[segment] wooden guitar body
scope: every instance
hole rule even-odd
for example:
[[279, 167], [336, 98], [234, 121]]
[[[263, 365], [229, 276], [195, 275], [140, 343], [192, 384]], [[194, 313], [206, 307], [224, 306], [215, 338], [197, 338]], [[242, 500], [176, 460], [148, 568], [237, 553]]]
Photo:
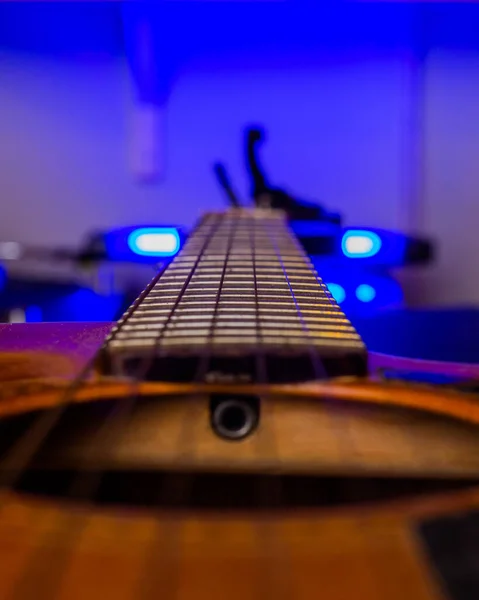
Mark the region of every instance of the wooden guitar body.
[[[223, 440], [213, 434], [209, 416], [211, 395], [227, 396], [233, 390], [231, 383], [179, 383], [137, 382], [93, 373], [76, 392], [60, 434], [30, 463], [39, 429], [12, 445], [10, 430], [26, 427], [56, 406], [97, 351], [111, 328], [109, 324], [35, 324], [0, 326], [0, 446], [7, 459], [2, 464], [6, 479], [0, 497], [0, 598], [24, 600], [243, 599], [346, 600], [473, 600], [478, 597], [479, 517], [479, 403], [471, 390], [385, 380], [384, 371], [443, 373], [465, 382], [479, 378], [479, 367], [430, 363], [369, 355], [369, 378], [348, 377], [297, 384], [242, 384], [241, 393], [261, 398], [261, 426], [243, 441]], [[125, 412], [121, 427], [111, 428], [102, 416], [112, 409]], [[29, 462], [30, 474], [21, 473]]]

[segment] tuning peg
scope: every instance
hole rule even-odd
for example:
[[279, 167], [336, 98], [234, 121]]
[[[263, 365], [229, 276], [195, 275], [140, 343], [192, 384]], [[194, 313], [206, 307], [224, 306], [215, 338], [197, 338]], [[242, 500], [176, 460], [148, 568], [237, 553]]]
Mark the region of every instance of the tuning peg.
[[234, 207], [240, 207], [241, 204], [237, 196], [232, 187], [231, 182], [225, 167], [222, 163], [215, 163], [213, 167], [214, 172], [218, 181], [220, 185], [226, 193], [229, 203]]

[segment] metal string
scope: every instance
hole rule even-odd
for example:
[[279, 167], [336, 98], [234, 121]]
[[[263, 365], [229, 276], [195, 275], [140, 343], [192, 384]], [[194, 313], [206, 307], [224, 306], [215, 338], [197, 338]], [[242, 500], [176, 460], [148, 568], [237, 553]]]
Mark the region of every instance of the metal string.
[[[195, 428], [202, 409], [202, 403], [200, 398], [184, 417], [177, 440], [177, 462], [188, 460], [192, 461], [195, 449]], [[215, 318], [219, 304], [224, 279], [233, 239], [230, 229], [230, 236], [227, 241], [224, 263], [216, 297], [212, 320], [206, 341], [208, 350], [203, 355], [198, 363], [194, 378], [195, 383], [203, 380], [209, 366], [212, 353], [211, 349]], [[178, 555], [180, 547], [180, 537], [182, 526], [181, 516], [177, 515], [167, 521], [168, 534], [165, 539], [170, 555]], [[178, 560], [170, 566], [168, 574], [168, 581], [166, 585], [167, 592], [165, 592], [165, 581], [160, 582], [161, 589], [170, 597], [175, 597], [180, 583], [180, 573]], [[194, 477], [182, 478], [180, 474], [180, 481], [176, 480], [177, 485], [174, 491], [178, 502], [186, 501], [192, 495], [194, 486]], [[145, 569], [150, 573], [155, 566], [154, 562], [158, 554], [156, 545], [153, 545], [146, 562]], [[150, 598], [157, 592], [151, 592], [151, 575], [145, 578], [145, 584], [140, 593], [140, 598]], [[217, 240], [213, 239], [208, 240], [207, 248], [213, 247]], [[223, 222], [218, 224], [216, 231], [221, 233]], [[162, 548], [165, 552], [165, 540], [162, 540]]]
[[[282, 270], [292, 298], [294, 302], [298, 318], [299, 318], [303, 332], [303, 337], [308, 346], [308, 350], [313, 368], [317, 379], [322, 379], [326, 376], [326, 372], [322, 363], [311, 341], [311, 336], [303, 314], [297, 300], [287, 272], [281, 252], [274, 235], [271, 235], [271, 231], [268, 231], [269, 236], [276, 255]], [[290, 233], [291, 241], [296, 241], [291, 234]]]
[[[225, 276], [233, 238], [229, 230], [230, 235], [226, 243], [225, 256], [212, 314], [212, 318], [205, 341], [205, 345], [202, 349], [203, 353], [198, 362], [193, 381], [198, 383], [203, 381], [208, 370], [213, 352], [212, 348], [213, 342], [212, 338], [216, 321], [223, 284]], [[194, 452], [194, 429], [197, 419], [202, 408], [202, 404], [199, 400], [194, 407], [192, 412], [185, 414], [183, 425], [180, 429], [180, 433], [178, 441], [179, 455], [183, 461], [187, 458], [191, 459]], [[226, 220], [222, 214], [222, 220], [217, 226], [215, 233], [221, 236], [222, 232], [221, 230], [225, 220]], [[209, 239], [205, 251], [213, 247], [218, 240], [214, 238]], [[229, 223], [227, 227], [232, 227]]]
[[[14, 452], [7, 465], [17, 464], [14, 477], [8, 483], [8, 487], [13, 487], [23, 471], [58, 422], [65, 409], [73, 400], [78, 389], [84, 382], [87, 375], [93, 364], [88, 364], [65, 394], [63, 399], [57, 406], [35, 422], [27, 440], [22, 437], [20, 447]], [[120, 434], [127, 422], [128, 416], [139, 398], [136, 391], [124, 401], [117, 404], [95, 437], [102, 440], [104, 447]], [[168, 316], [167, 320], [158, 333], [152, 353], [143, 361], [139, 373], [135, 375], [133, 391], [149, 370], [168, 325], [211, 239], [206, 239], [197, 259], [182, 288], [177, 299]], [[208, 353], [202, 356], [195, 380], [200, 380], [207, 369], [212, 353], [212, 338], [228, 262], [234, 239], [233, 233], [230, 229], [227, 250], [219, 287], [216, 298], [212, 321], [208, 336]], [[86, 473], [81, 471], [80, 476], [74, 480], [71, 490], [83, 497], [92, 498], [100, 484], [103, 471], [100, 467]], [[300, 319], [304, 333], [310, 338], [309, 331], [296, 298], [277, 244], [274, 235], [272, 241]], [[256, 230], [253, 223], [250, 233], [252, 244], [256, 312], [255, 316], [257, 333], [259, 333], [260, 320], [256, 263]], [[266, 382], [266, 367], [263, 347], [260, 343], [256, 350], [257, 375], [261, 383]], [[158, 281], [158, 276], [153, 281], [120, 321], [113, 338]], [[324, 377], [324, 368], [311, 343], [308, 349], [310, 351], [314, 370], [318, 378]], [[184, 421], [186, 426], [191, 426], [195, 421], [192, 415]], [[271, 235], [269, 224], [265, 222], [266, 232]]]
[[[33, 458], [57, 424], [69, 406], [74, 402], [76, 393], [86, 383], [88, 375], [94, 368], [100, 350], [83, 368], [63, 393], [58, 403], [52, 409], [42, 412], [34, 422], [21, 436], [8, 451], [6, 456], [0, 463], [0, 489], [14, 489]], [[115, 337], [126, 321], [156, 283], [159, 277], [155, 277], [140, 295], [117, 324], [116, 329], [106, 338], [109, 340]], [[104, 342], [103, 347], [108, 343]]]
[[257, 346], [255, 354], [256, 358], [256, 362], [257, 378], [259, 383], [263, 384], [267, 383], [267, 373], [265, 353], [263, 345], [261, 342], [262, 334], [261, 329], [259, 303], [258, 290], [258, 278], [256, 258], [257, 250], [256, 245], [257, 229], [255, 226], [255, 221], [253, 220], [253, 225], [250, 229], [250, 238], [252, 257], [253, 276], [255, 297], [255, 327], [258, 339], [260, 340], [260, 344]]
[[[101, 485], [102, 480], [105, 473], [105, 465], [111, 452], [103, 453], [101, 460], [93, 456], [95, 451], [99, 446], [109, 450], [114, 448], [114, 441], [120, 437], [127, 425], [128, 419], [138, 400], [139, 396], [135, 388], [150, 368], [163, 333], [181, 299], [209, 241], [207, 237], [195, 263], [184, 284], [177, 299], [170, 312], [166, 323], [159, 332], [152, 352], [143, 362], [134, 380], [132, 392], [126, 399], [116, 403], [95, 435], [95, 443], [91, 444], [87, 455], [83, 457], [82, 464], [89, 467], [81, 469], [69, 487], [68, 494], [77, 498], [92, 502]], [[74, 543], [87, 523], [89, 518], [87, 513], [81, 520], [76, 519], [74, 513], [67, 513], [55, 523], [54, 529], [46, 533], [45, 537], [51, 541], [67, 532], [69, 542], [68, 549], [73, 552]], [[41, 435], [36, 436], [34, 445], [30, 444], [29, 460], [33, 457], [54, 427], [66, 407], [70, 402], [62, 405], [62, 410], [57, 416], [57, 410], [53, 411], [56, 418], [49, 417], [45, 422], [41, 429]], [[40, 544], [38, 552], [34, 552], [22, 571], [23, 576], [34, 569], [37, 562], [41, 560], [43, 544]], [[49, 593], [53, 594], [59, 582], [59, 577], [53, 580], [43, 581]], [[66, 548], [61, 557], [62, 566], [65, 567], [70, 557]], [[20, 599], [23, 593], [20, 585], [15, 592]], [[149, 292], [159, 278], [155, 278], [154, 282], [147, 287]], [[72, 400], [76, 389], [72, 387], [69, 395]], [[81, 384], [84, 378], [80, 376], [77, 383]], [[129, 310], [128, 317], [135, 311]], [[135, 309], [141, 302], [135, 302]], [[143, 293], [141, 297], [146, 297], [147, 293]], [[24, 464], [28, 467], [28, 459]]]
[[[304, 332], [310, 337], [306, 322], [299, 306], [297, 302], [293, 288], [289, 280], [288, 274], [281, 256], [281, 254], [275, 241], [272, 241], [276, 249], [278, 258], [281, 264], [287, 283], [296, 306], [298, 316], [301, 320]], [[337, 437], [339, 441], [339, 448], [342, 455], [348, 455], [348, 449], [341, 444], [343, 429], [337, 421], [337, 415], [333, 409], [332, 413], [330, 405], [327, 409], [327, 413], [330, 419], [331, 425], [337, 432]], [[321, 379], [327, 375], [321, 360], [315, 350], [312, 343], [309, 348], [312, 363], [316, 378]], [[358, 532], [366, 541], [368, 540], [367, 521], [358, 519]], [[349, 437], [350, 446], [354, 446], [351, 437], [350, 432], [346, 432]], [[290, 595], [293, 596], [290, 584]]]
[[[7, 452], [6, 457], [0, 462], [0, 489], [5, 490], [14, 488], [31, 461], [66, 410], [74, 401], [76, 393], [85, 382], [88, 375], [95, 365], [96, 356], [87, 363], [62, 395], [57, 405], [41, 414], [14, 443]], [[3, 505], [0, 500], [0, 510]]]
[[86, 383], [88, 375], [94, 368], [98, 355], [120, 331], [130, 317], [156, 284], [161, 273], [152, 280], [117, 323], [115, 328], [109, 335], [101, 348], [79, 373], [64, 392], [59, 402], [53, 408], [42, 413], [14, 444], [9, 450], [6, 457], [0, 462], [0, 485], [2, 489], [14, 488], [31, 461], [55, 427], [69, 406], [74, 402], [76, 393]]
[[[67, 408], [74, 402], [76, 394], [82, 385], [86, 383], [88, 375], [93, 368], [97, 359], [96, 355], [82, 370], [64, 393], [58, 404], [53, 408], [42, 413], [14, 444], [0, 464], [0, 487], [4, 489], [15, 487], [26, 468], [61, 418]], [[208, 243], [208, 239], [206, 239], [197, 259], [180, 292], [178, 297], [169, 314], [166, 322], [158, 333], [155, 345], [150, 355], [146, 357], [134, 379], [131, 398], [137, 399], [136, 387], [148, 371], [155, 356], [157, 348], [168, 324], [182, 297]], [[119, 322], [119, 326], [108, 341], [114, 338], [158, 281], [162, 274], [153, 279]], [[123, 400], [121, 410], [113, 410], [113, 416], [120, 418], [131, 407], [130, 403]]]
[[[351, 453], [357, 453], [348, 425], [344, 429], [337, 420], [337, 409], [335, 410], [330, 404], [326, 404], [327, 412], [330, 418], [331, 425], [337, 433], [336, 437], [339, 441], [339, 451], [344, 456], [349, 457]], [[357, 523], [358, 526], [357, 531], [360, 537], [366, 542], [366, 547], [369, 540], [368, 521], [365, 517], [358, 516]], [[320, 359], [319, 358], [316, 353], [314, 353], [315, 359], [313, 362], [314, 369], [317, 377], [320, 378], [325, 375], [325, 371]], [[292, 297], [295, 298], [294, 291], [290, 285]], [[348, 441], [348, 448], [343, 445], [343, 441]], [[298, 305], [298, 313], [302, 318], [302, 314]], [[285, 269], [285, 276], [289, 283], [288, 276]], [[317, 285], [320, 285], [319, 280]], [[346, 438], [343, 437], [345, 433]]]

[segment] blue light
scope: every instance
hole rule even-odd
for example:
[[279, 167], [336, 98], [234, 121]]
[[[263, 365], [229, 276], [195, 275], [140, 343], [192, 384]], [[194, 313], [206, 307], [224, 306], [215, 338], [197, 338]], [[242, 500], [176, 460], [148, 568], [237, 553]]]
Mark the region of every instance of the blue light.
[[25, 308], [25, 322], [29, 323], [34, 322], [43, 322], [43, 315], [42, 311], [40, 307], [35, 305], [31, 305]]
[[43, 321], [74, 321], [97, 322], [111, 322], [117, 318], [124, 299], [121, 294], [113, 294], [105, 296], [97, 294], [92, 290], [88, 288], [80, 288], [72, 292], [66, 294], [57, 298], [43, 307]]
[[345, 300], [346, 294], [344, 289], [341, 285], [333, 283], [327, 283], [326, 285], [328, 288], [331, 294], [338, 304], [340, 304]]
[[360, 284], [356, 289], [356, 296], [360, 301], [365, 302], [371, 302], [376, 296], [376, 292], [375, 288], [368, 284]]
[[178, 251], [180, 247], [180, 238], [177, 230], [173, 228], [151, 227], [147, 228], [140, 228], [133, 231], [129, 234], [127, 241], [128, 246], [133, 253], [143, 256], [158, 257], [167, 257], [174, 256]]
[[341, 244], [341, 248], [344, 255], [349, 258], [368, 258], [376, 255], [382, 247], [382, 241], [378, 234], [372, 231], [364, 230], [348, 230], [343, 235]]
[[[107, 232], [100, 232], [98, 241], [94, 240], [98, 245], [104, 247], [108, 260], [119, 262], [154, 263], [173, 256], [177, 254], [183, 242], [182, 230], [172, 225], [161, 225], [139, 224], [137, 225], [114, 229]], [[88, 243], [92, 245], [92, 239]]]

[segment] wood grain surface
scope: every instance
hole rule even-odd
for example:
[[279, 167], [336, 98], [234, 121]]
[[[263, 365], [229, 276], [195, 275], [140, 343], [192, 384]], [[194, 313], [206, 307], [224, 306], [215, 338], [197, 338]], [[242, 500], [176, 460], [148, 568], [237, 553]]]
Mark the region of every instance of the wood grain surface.
[[[478, 596], [454, 596], [431, 560], [419, 527], [426, 520], [478, 511], [479, 486], [464, 490], [368, 505], [310, 509], [288, 508], [213, 511], [106, 507], [4, 492], [0, 497], [0, 598], [8, 600], [203, 599], [366, 600], [475, 600]], [[182, 454], [191, 467], [247, 468], [280, 466], [284, 470], [337, 471], [350, 461], [349, 469], [394, 467], [423, 476], [438, 471], [459, 477], [477, 473], [479, 441], [474, 424], [478, 422], [475, 396], [450, 392], [435, 394], [428, 388], [408, 388], [404, 385], [343, 381], [334, 386], [304, 386], [302, 394], [287, 388], [265, 396], [262, 424], [256, 435], [235, 446], [214, 438], [207, 426], [205, 390], [152, 387], [150, 396], [162, 396], [158, 402], [145, 401], [123, 433], [122, 440], [109, 455], [117, 464], [176, 461], [186, 416], [195, 408], [188, 435], [190, 451]], [[37, 325], [23, 327], [18, 325], [0, 326], [0, 375], [4, 389], [22, 383], [27, 391], [23, 400], [14, 395], [0, 397], [0, 409], [4, 415], [33, 407], [57, 403], [67, 384], [93, 355], [110, 327], [106, 324]], [[371, 370], [390, 367], [416, 370], [439, 369], [437, 364], [371, 356]], [[468, 378], [479, 374], [476, 366], [451, 365], [448, 372]], [[103, 384], [92, 382], [83, 400], [96, 400]], [[111, 382], [109, 392], [127, 392], [127, 383]], [[170, 437], [159, 434], [166, 419]], [[421, 397], [424, 405], [414, 408], [414, 397]], [[71, 448], [81, 451], [81, 435]], [[31, 384], [41, 386], [29, 394]], [[330, 406], [330, 398], [343, 401]]]

